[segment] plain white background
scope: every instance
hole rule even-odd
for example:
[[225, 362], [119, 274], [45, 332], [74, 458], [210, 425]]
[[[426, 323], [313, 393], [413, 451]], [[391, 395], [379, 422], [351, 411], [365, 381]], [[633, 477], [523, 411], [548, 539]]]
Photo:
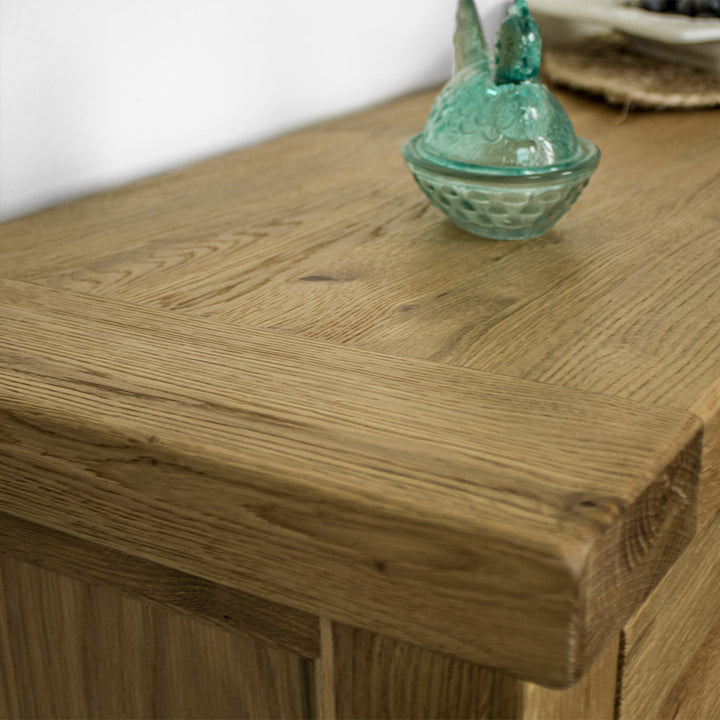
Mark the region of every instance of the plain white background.
[[[6, 219], [188, 163], [444, 81], [452, 69], [452, 40], [456, 0], [129, 0], [1, 0], [0, 13], [0, 219]], [[477, 0], [489, 36], [493, 34], [509, 0]]]

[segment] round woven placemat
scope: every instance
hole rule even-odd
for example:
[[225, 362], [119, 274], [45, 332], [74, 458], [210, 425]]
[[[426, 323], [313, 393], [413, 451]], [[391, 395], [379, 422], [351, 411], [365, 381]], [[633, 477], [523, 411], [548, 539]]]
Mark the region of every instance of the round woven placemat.
[[628, 40], [619, 35], [607, 35], [545, 50], [543, 69], [547, 79], [559, 85], [603, 96], [610, 103], [628, 107], [666, 109], [684, 108], [688, 109], [720, 106], [720, 73], [650, 57], [633, 50]]

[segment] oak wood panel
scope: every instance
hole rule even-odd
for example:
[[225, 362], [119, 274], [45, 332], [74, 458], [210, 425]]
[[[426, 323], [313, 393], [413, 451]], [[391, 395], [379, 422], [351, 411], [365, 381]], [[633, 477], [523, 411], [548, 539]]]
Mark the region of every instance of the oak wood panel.
[[[104, 257], [126, 253], [158, 240], [171, 238], [181, 242], [190, 238], [211, 238], [225, 231], [227, 240], [245, 243], [262, 238], [266, 229], [283, 230], [299, 223], [293, 215], [307, 207], [302, 187], [286, 185], [288, 170], [301, 167], [319, 180], [337, 173], [336, 163], [352, 162], [366, 139], [362, 134], [345, 132], [340, 128], [320, 125], [266, 144], [209, 160], [201, 164], [203, 179], [198, 178], [197, 167], [193, 166], [157, 176], [4, 223], [0, 227], [0, 277], [19, 279], [33, 279], [89, 265]], [[231, 209], [259, 227], [239, 228], [235, 231], [227, 225], [227, 212]], [[265, 166], [262, 175], [250, 177], [243, 171], [248, 162]], [[319, 212], [332, 205], [332, 195], [328, 194], [320, 203]], [[320, 155], [315, 151], [320, 141], [329, 152]]]
[[2, 555], [0, 559], [0, 716], [11, 720], [45, 718], [307, 718], [307, 662], [288, 652], [272, 648], [243, 635], [222, 630], [178, 613], [164, 610]]
[[[283, 329], [341, 342], [358, 342], [373, 348], [570, 384], [650, 402], [699, 403], [708, 391], [718, 327], [720, 260], [710, 250], [720, 222], [715, 201], [720, 138], [713, 111], [681, 114], [637, 114], [618, 125], [616, 115], [589, 101], [561, 94], [580, 131], [603, 143], [603, 162], [585, 195], [561, 224], [542, 239], [518, 243], [487, 242], [457, 230], [426, 208], [396, 149], [407, 131], [420, 125], [431, 96], [421, 95], [356, 118], [347, 118], [224, 158], [125, 190], [141, 206], [151, 204], [148, 195], [176, 195], [179, 211], [190, 201], [192, 181], [197, 185], [190, 230], [167, 204], [134, 229], [148, 238], [141, 248], [119, 254], [90, 247], [70, 274], [60, 275], [51, 254], [76, 241], [44, 245], [51, 258], [34, 264], [32, 276], [75, 289], [212, 317]], [[34, 216], [2, 230], [4, 258], [36, 236], [43, 219]], [[257, 203], [226, 203], [225, 186], [241, 185], [267, 206], [265, 235], [252, 238]], [[344, 139], [358, 134], [363, 140], [330, 163], [338, 133]], [[278, 162], [283, 152], [302, 153], [310, 165]], [[77, 220], [59, 220], [71, 238], [86, 227]], [[294, 188], [282, 219], [276, 220], [278, 197]], [[279, 178], [278, 165], [285, 171], [285, 180], [272, 194], [266, 191]], [[95, 219], [93, 197], [84, 211]], [[701, 414], [712, 416], [717, 400]], [[316, 163], [328, 162], [325, 174]], [[216, 202], [208, 188], [221, 194]]]
[[705, 639], [668, 692], [660, 706], [656, 716], [656, 720], [714, 720], [720, 716], [720, 685], [717, 680], [720, 676], [720, 623], [709, 630]]
[[367, 631], [333, 623], [333, 648], [335, 656], [335, 686], [336, 714], [337, 718], [382, 719], [393, 720], [431, 718], [484, 718], [501, 717], [501, 705], [494, 707], [493, 702], [498, 696], [499, 686], [505, 682], [513, 692], [521, 682], [451, 656], [433, 652], [408, 643], [400, 642]]
[[519, 691], [521, 702], [522, 714], [508, 712], [495, 717], [516, 718], [526, 720], [619, 720], [615, 717], [616, 701], [616, 690], [618, 679], [618, 667], [619, 635], [608, 644], [585, 675], [573, 687], [562, 690], [554, 690], [530, 683], [522, 683]]
[[618, 659], [618, 640], [612, 641], [581, 680], [572, 687], [564, 690], [553, 690], [520, 680], [459, 659], [365, 631], [334, 623], [333, 637], [336, 714], [338, 718], [390, 719], [455, 718], [479, 718], [491, 720], [565, 720], [569, 718], [595, 720], [613, 720]]
[[[132, 251], [156, 242], [211, 243], [213, 238], [238, 243], [234, 259], [243, 263], [244, 248], [275, 242], [277, 233], [297, 232], [297, 227], [304, 224], [306, 237], [311, 234], [312, 226], [337, 206], [339, 188], [370, 205], [383, 195], [373, 183], [388, 178], [386, 164], [409, 134], [415, 133], [430, 107], [435, 92], [423, 92], [362, 112], [301, 130], [267, 143], [233, 152], [194, 165], [0, 224], [0, 277], [30, 280], [90, 268], [101, 259], [119, 255], [125, 260]], [[594, 104], [582, 103], [573, 106], [573, 118], [582, 118], [586, 132], [616, 119], [616, 112]], [[407, 175], [390, 180], [389, 189], [401, 181], [402, 186], [413, 187]], [[368, 218], [368, 232], [377, 232], [383, 225]], [[421, 196], [415, 195], [415, 205], [422, 206]], [[186, 256], [186, 270], [194, 260]], [[381, 172], [368, 172], [370, 164]]]
[[716, 670], [718, 662], [715, 656], [719, 649], [717, 635], [720, 624], [720, 604], [717, 599], [720, 579], [720, 513], [714, 519], [701, 534], [696, 537], [661, 583], [625, 629], [625, 646], [621, 690], [620, 718], [670, 718], [684, 706], [690, 708], [680, 714], [690, 718], [697, 708], [713, 706], [717, 708], [720, 703]]
[[698, 420], [687, 414], [475, 371], [352, 349], [271, 332], [241, 328], [5, 281], [0, 292], [0, 328], [6, 340], [0, 351], [1, 494], [5, 512], [243, 591], [551, 684], [565, 684], [577, 677], [672, 563], [694, 532], [700, 439]]
[[162, 607], [178, 611], [228, 630], [245, 633], [256, 639], [287, 650], [303, 658], [314, 658], [320, 655], [318, 617], [250, 595], [156, 563], [145, 560], [5, 514], [0, 512], [0, 552], [58, 573], [76, 578], [95, 586], [112, 588]]
[[[314, 163], [280, 163], [287, 175], [268, 193], [266, 175], [277, 179], [279, 148], [271, 144], [194, 168], [198, 198], [173, 187], [181, 182], [167, 177], [136, 187], [139, 207], [151, 204], [147, 196], [176, 194], [179, 207], [194, 206], [190, 228], [167, 204], [159, 203], [158, 216], [137, 224], [134, 231], [148, 238], [145, 243], [117, 249], [112, 235], [103, 249], [97, 240], [76, 241], [86, 230], [80, 222], [48, 217], [47, 224], [64, 223], [67, 239], [44, 248], [47, 257], [39, 264], [35, 254], [27, 276], [78, 290], [236, 321], [279, 327], [333, 340], [356, 341], [377, 333], [375, 342], [394, 352], [400, 351], [407, 333], [416, 346], [422, 343], [421, 356], [435, 352], [438, 336], [459, 320], [459, 313], [474, 309], [472, 317], [462, 319], [478, 325], [478, 311], [490, 318], [509, 303], [520, 277], [497, 277], [499, 260], [519, 249], [517, 244], [476, 241], [432, 214], [401, 161], [398, 145], [418, 125], [431, 97], [425, 95], [373, 112], [375, 122], [349, 132], [343, 128], [360, 124], [352, 117], [323, 127], [322, 132], [300, 134], [281, 143], [316, 159]], [[13, 270], [13, 251], [30, 255], [38, 228], [20, 222], [0, 232], [0, 247], [8, 265], [6, 277], [26, 276]], [[228, 202], [223, 187], [254, 186], [256, 179], [267, 192], [251, 195], [255, 202]], [[473, 292], [480, 278], [491, 270], [503, 292], [496, 299], [482, 290]], [[88, 248], [79, 254], [76, 266], [64, 272], [55, 257], [79, 246]], [[348, 154], [334, 155], [336, 133], [358, 137]], [[534, 275], [539, 290], [557, 276], [541, 270]], [[427, 317], [422, 308], [442, 294], [445, 299]], [[84, 200], [87, 212], [94, 217], [99, 199]], [[435, 326], [439, 310], [445, 310], [444, 329]], [[320, 171], [318, 158], [324, 158], [327, 165]], [[399, 345], [387, 346], [395, 335]]]
[[571, 213], [542, 239], [518, 243], [498, 243], [475, 238], [451, 226], [418, 192], [398, 153], [402, 140], [421, 126], [433, 94], [423, 94], [102, 196], [3, 226], [0, 230], [0, 273], [175, 311], [282, 330], [297, 334], [479, 368], [695, 412], [713, 429], [706, 435], [702, 525], [720, 506], [711, 470], [720, 455], [720, 389], [716, 373], [720, 328], [720, 257], [712, 250], [720, 229], [717, 196], [720, 137], [714, 112], [631, 114], [620, 124], [615, 112], [593, 101], [559, 93], [579, 132], [602, 146], [603, 160], [589, 187]]

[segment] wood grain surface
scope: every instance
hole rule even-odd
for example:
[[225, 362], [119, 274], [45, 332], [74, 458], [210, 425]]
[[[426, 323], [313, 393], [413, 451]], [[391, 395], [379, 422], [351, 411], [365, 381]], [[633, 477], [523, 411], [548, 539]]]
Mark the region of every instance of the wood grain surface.
[[695, 524], [700, 428], [692, 415], [477, 371], [390, 356], [254, 329], [237, 328], [115, 302], [6, 281], [0, 288], [0, 331], [7, 340], [0, 352], [1, 496], [4, 512], [227, 586], [550, 684], [563, 685], [575, 679], [640, 603], [691, 538]]
[[[5, 282], [0, 291], [0, 498], [6, 513], [139, 561], [168, 579], [193, 576], [198, 586], [264, 597], [272, 636], [278, 603], [292, 605], [293, 646], [304, 656], [315, 651], [303, 618], [319, 614], [394, 638], [553, 684], [564, 684], [588, 666], [672, 564], [698, 525], [706, 539], [720, 505], [720, 255], [713, 250], [720, 231], [717, 197], [720, 139], [715, 112], [619, 115], [600, 103], [559, 93], [578, 131], [602, 147], [602, 165], [572, 212], [542, 239], [503, 244], [469, 236], [444, 220], [419, 192], [399, 155], [400, 142], [421, 127], [434, 95], [423, 94], [0, 226], [0, 277], [44, 287]], [[655, 601], [682, 576], [693, 615], [704, 618], [706, 586], [685, 563], [657, 591], [625, 636], [629, 667], [647, 668], [640, 623], [674, 616]], [[716, 652], [707, 622], [697, 618], [693, 648], [659, 712], [701, 712], [704, 700], [678, 690], [682, 683], [701, 688], [691, 670]], [[333, 669], [316, 662], [315, 681], [325, 684]], [[220, 626], [219, 605], [198, 611]], [[181, 602], [170, 593], [150, 602]], [[535, 707], [551, 696], [537, 689]]]
[[683, 718], [690, 720], [710, 720], [720, 713], [720, 687], [717, 681], [720, 664], [720, 605], [717, 597], [720, 578], [720, 514], [717, 514], [702, 533], [696, 537], [672, 569], [625, 629], [623, 672], [621, 680], [620, 720], [642, 717], [650, 719]]
[[565, 718], [586, 718], [594, 720], [613, 720], [618, 659], [618, 641], [610, 642], [583, 678], [570, 689], [554, 690], [519, 680], [448, 655], [438, 653], [362, 630], [334, 623], [332, 628], [335, 663], [335, 686], [333, 696], [337, 718], [376, 720], [407, 719], [473, 718], [485, 720], [561, 720]]
[[93, 586], [111, 588], [163, 608], [175, 610], [229, 631], [242, 633], [273, 646], [285, 649], [303, 658], [312, 659], [320, 656], [319, 619], [315, 616], [226, 587], [183, 572], [23, 520], [0, 512], [0, 554], [34, 564], [47, 570], [79, 579]]
[[[619, 720], [616, 714], [616, 689], [618, 681], [618, 660], [619, 636], [611, 640], [584, 676], [573, 687], [563, 690], [554, 690], [531, 683], [522, 683], [517, 690], [518, 699], [514, 709], [511, 701], [505, 700], [505, 705], [492, 717], [510, 720], [579, 720]], [[502, 686], [508, 688], [508, 683], [505, 679]]]
[[[720, 675], [720, 623], [709, 630], [704, 641], [686, 664], [683, 671], [666, 694], [656, 716], [658, 720], [669, 718], [673, 720], [713, 720], [720, 716], [720, 693], [717, 680]], [[629, 713], [625, 717], [632, 717]]]
[[335, 684], [336, 718], [402, 720], [406, 718], [445, 719], [461, 718], [484, 719], [504, 717], [498, 691], [503, 683], [515, 690], [522, 682], [451, 656], [433, 652], [408, 643], [400, 642], [366, 631], [334, 623], [333, 634], [335, 661]]
[[299, 719], [308, 716], [308, 661], [236, 633], [229, 632], [181, 614], [154, 606], [5, 556], [0, 556], [0, 717], [10, 720], [49, 718], [237, 718]]
[[720, 450], [720, 376], [720, 256], [713, 250], [720, 230], [717, 199], [720, 140], [715, 111], [631, 114], [620, 123], [616, 110], [562, 91], [559, 96], [580, 133], [602, 147], [602, 164], [572, 212], [544, 237], [517, 244], [476, 239], [451, 225], [418, 191], [398, 152], [403, 139], [421, 128], [434, 94], [422, 94], [126, 188], [6, 224], [0, 230], [0, 274], [193, 315], [258, 326], [403, 355], [437, 360], [694, 412], [713, 429], [705, 437], [703, 525], [720, 506], [714, 474]]

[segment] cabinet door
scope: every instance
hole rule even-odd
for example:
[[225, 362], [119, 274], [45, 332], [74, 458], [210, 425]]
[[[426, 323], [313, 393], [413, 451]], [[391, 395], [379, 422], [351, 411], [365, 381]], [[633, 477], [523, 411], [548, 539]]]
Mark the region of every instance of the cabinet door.
[[0, 716], [7, 718], [262, 718], [304, 718], [311, 713], [312, 661], [248, 635], [217, 627], [193, 616], [162, 607], [4, 555], [0, 559]]

